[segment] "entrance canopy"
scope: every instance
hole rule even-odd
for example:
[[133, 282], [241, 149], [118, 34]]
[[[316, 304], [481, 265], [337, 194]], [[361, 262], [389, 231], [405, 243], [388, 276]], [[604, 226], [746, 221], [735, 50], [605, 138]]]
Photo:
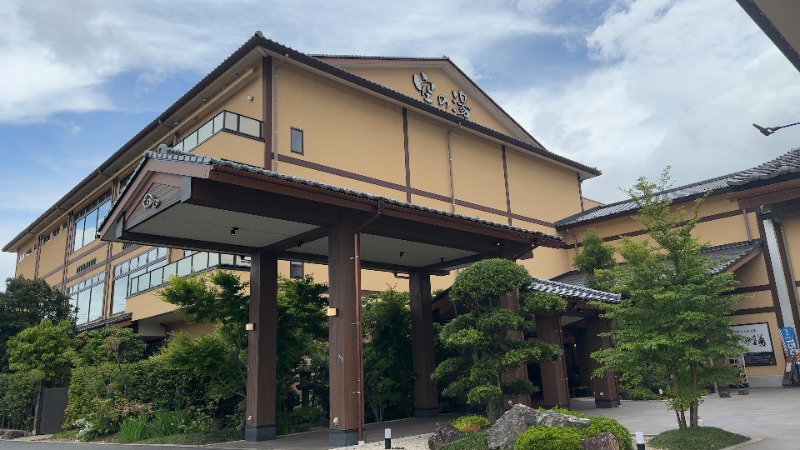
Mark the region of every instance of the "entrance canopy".
[[162, 146], [158, 152], [147, 152], [100, 228], [99, 235], [103, 240], [165, 246], [248, 255], [261, 251], [276, 253], [282, 259], [327, 263], [329, 230], [345, 217], [360, 223], [361, 268], [400, 272], [411, 270], [425, 270], [435, 274], [488, 257], [524, 258], [537, 246], [562, 247], [564, 243], [558, 237], [411, 204], [277, 173], [249, 165], [177, 151]]

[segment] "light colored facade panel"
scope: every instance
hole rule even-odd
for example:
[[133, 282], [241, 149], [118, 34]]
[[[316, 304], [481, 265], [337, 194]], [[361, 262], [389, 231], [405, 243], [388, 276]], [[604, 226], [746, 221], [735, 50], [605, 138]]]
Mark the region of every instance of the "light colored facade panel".
[[222, 158], [244, 163], [259, 167], [265, 167], [264, 141], [253, 139], [224, 131], [216, 134], [194, 149], [193, 152], [199, 154], [215, 158]]
[[[20, 246], [19, 252], [17, 254], [17, 263], [15, 275], [16, 277], [33, 278], [35, 273], [36, 261], [38, 250], [33, 250], [33, 248], [36, 243], [36, 238], [29, 238], [24, 244]], [[24, 259], [20, 261], [20, 255], [25, 255]], [[27, 249], [31, 249], [31, 253], [27, 253]]]
[[282, 163], [280, 166], [280, 172], [290, 175], [340, 187], [351, 189], [401, 201], [405, 201], [406, 195], [404, 191], [374, 184], [374, 183], [352, 179], [347, 177], [324, 172], [310, 168], [302, 167], [288, 163]]
[[[104, 268], [107, 254], [107, 244], [103, 243], [99, 240], [88, 245], [88, 249], [94, 248], [96, 244], [100, 243], [101, 245], [87, 253], [77, 252], [83, 254], [78, 258], [70, 259], [71, 262], [67, 265], [67, 284], [68, 286], [84, 278], [88, 272], [94, 273], [98, 269]], [[81, 272], [80, 277], [76, 270], [83, 264], [93, 260], [91, 259], [96, 259], [96, 264], [86, 271]], [[81, 249], [85, 251], [87, 249]]]
[[452, 147], [454, 190], [456, 199], [473, 203], [506, 212], [507, 207], [506, 202], [505, 183], [500, 145], [464, 133], [452, 132]]
[[455, 213], [470, 217], [477, 218], [500, 224], [507, 224], [509, 219], [505, 216], [465, 206], [456, 205]]
[[[325, 78], [285, 65], [280, 68], [278, 89], [277, 150], [281, 154], [398, 184], [405, 185], [405, 159], [403, 143], [402, 111], [400, 107], [378, 99]], [[290, 153], [290, 128], [296, 128], [303, 131], [304, 154]]]
[[712, 221], [698, 223], [693, 233], [700, 238], [701, 242], [707, 242], [712, 246], [721, 245], [729, 243], [747, 241], [747, 233], [744, 221], [741, 215], [735, 215], [735, 216], [717, 219]]
[[453, 128], [420, 115], [409, 112], [408, 117], [409, 151], [411, 186], [422, 191], [450, 197], [450, 171], [447, 147], [447, 132]]
[[41, 246], [39, 260], [38, 276], [41, 277], [63, 266], [67, 242], [69, 234], [68, 230], [63, 230], [59, 229], [59, 234], [54, 238], [52, 238], [52, 232], [50, 233], [51, 239], [46, 243]]
[[736, 278], [739, 283], [736, 287], [765, 286], [769, 284], [768, 273], [767, 275], [764, 254], [761, 253], [755, 256], [752, 260], [736, 271]]
[[580, 194], [576, 172], [555, 165], [513, 149], [507, 147], [506, 156], [508, 172], [510, 200], [512, 211], [517, 214], [545, 221], [552, 222], [568, 216], [580, 210]]

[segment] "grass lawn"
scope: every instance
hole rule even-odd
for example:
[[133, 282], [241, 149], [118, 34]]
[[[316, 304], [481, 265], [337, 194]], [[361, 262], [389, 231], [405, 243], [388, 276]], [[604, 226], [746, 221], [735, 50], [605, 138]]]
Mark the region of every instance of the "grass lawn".
[[670, 430], [662, 433], [652, 439], [649, 443], [650, 446], [666, 450], [717, 450], [749, 440], [748, 437], [713, 427], [701, 427], [699, 428], [684, 430]]
[[479, 450], [488, 449], [487, 438], [488, 430], [482, 430], [476, 432], [467, 434], [456, 441], [442, 446], [439, 450]]

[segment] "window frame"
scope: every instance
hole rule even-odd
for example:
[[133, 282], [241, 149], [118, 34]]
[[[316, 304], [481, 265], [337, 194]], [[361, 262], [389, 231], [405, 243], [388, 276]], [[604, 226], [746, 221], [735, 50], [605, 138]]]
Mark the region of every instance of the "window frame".
[[[304, 130], [296, 127], [290, 127], [290, 152], [295, 154], [304, 155]], [[296, 146], [295, 145], [295, 137], [299, 135], [299, 151], [295, 150]]]

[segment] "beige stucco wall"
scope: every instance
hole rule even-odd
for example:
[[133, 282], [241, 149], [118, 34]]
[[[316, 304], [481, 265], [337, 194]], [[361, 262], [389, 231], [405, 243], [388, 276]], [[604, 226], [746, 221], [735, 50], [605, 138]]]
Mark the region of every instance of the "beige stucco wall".
[[222, 158], [245, 163], [258, 167], [264, 167], [265, 161], [265, 150], [264, 142], [259, 140], [224, 131], [216, 134], [195, 148], [192, 152], [199, 154], [215, 158]]
[[[41, 277], [62, 266], [64, 262], [67, 241], [70, 234], [70, 228], [65, 230], [61, 230], [55, 238], [51, 238], [47, 243], [42, 245], [40, 249], [39, 266], [37, 275]], [[49, 235], [52, 236], [52, 229]]]

